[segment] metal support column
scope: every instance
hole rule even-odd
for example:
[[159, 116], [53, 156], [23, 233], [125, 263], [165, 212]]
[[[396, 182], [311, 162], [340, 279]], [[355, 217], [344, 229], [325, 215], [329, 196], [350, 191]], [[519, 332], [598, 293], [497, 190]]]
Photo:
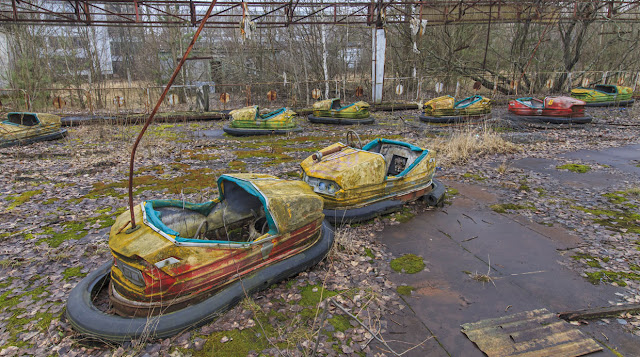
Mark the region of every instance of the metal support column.
[[385, 28], [372, 28], [372, 78], [371, 82], [372, 86], [372, 99], [374, 103], [381, 103], [383, 95], [384, 74], [386, 43]]

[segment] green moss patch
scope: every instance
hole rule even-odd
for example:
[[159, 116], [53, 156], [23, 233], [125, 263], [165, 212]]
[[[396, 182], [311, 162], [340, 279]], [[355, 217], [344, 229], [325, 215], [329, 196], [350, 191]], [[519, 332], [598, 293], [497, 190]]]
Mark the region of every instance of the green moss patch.
[[69, 281], [71, 278], [76, 277], [83, 277], [87, 275], [87, 273], [82, 273], [81, 271], [82, 267], [72, 267], [64, 270], [63, 273], [64, 280]]
[[350, 323], [350, 319], [344, 315], [340, 315], [336, 314], [332, 318], [328, 319], [329, 323], [334, 327], [336, 331], [340, 331], [343, 332], [352, 327]]
[[390, 264], [391, 268], [395, 271], [404, 273], [413, 274], [417, 273], [421, 271], [425, 268], [425, 264], [422, 258], [414, 254], [407, 254], [400, 257], [392, 260]]
[[482, 181], [486, 180], [486, 178], [480, 175], [471, 173], [466, 173], [462, 175], [462, 177], [476, 180], [477, 181]]
[[401, 223], [405, 223], [412, 219], [416, 215], [407, 207], [402, 207], [404, 208], [400, 211], [392, 214], [391, 217], [395, 218], [395, 220]]
[[415, 290], [415, 288], [411, 286], [407, 286], [403, 285], [404, 286], [398, 286], [396, 290], [398, 294], [406, 296], [410, 296], [413, 290]]
[[[217, 177], [221, 172], [207, 168], [194, 169], [184, 168], [183, 164], [178, 164], [175, 173], [177, 175], [170, 174], [159, 177], [152, 175], [135, 176], [133, 181], [134, 195], [146, 191], [165, 191], [171, 194], [179, 194], [185, 189], [189, 189], [200, 190], [216, 186]], [[128, 178], [120, 181], [107, 184], [100, 182], [93, 184], [94, 188], [86, 195], [78, 199], [72, 201], [72, 203], [81, 201], [83, 199], [94, 199], [106, 196], [110, 196], [122, 198], [126, 195], [125, 190], [128, 186]], [[121, 192], [115, 189], [123, 189]]]
[[[203, 348], [199, 351], [189, 350], [190, 355], [194, 357], [223, 356], [234, 356], [243, 357], [248, 355], [252, 351], [260, 351], [269, 347], [269, 342], [260, 327], [257, 325], [254, 327], [242, 330], [218, 331], [212, 333], [208, 336], [204, 337], [206, 341]], [[267, 329], [267, 333], [273, 333], [271, 325], [266, 321], [261, 324]], [[228, 342], [222, 343], [221, 341], [223, 337], [227, 337]]]
[[18, 195], [7, 196], [5, 200], [12, 201], [12, 202], [7, 208], [6, 210], [8, 211], [13, 209], [23, 204], [31, 199], [32, 197], [42, 193], [44, 191], [42, 190], [35, 190], [31, 191], [27, 191], [22, 193]]
[[588, 266], [596, 268], [603, 268], [600, 264], [601, 261], [605, 263], [609, 261], [611, 259], [608, 257], [599, 258], [583, 253], [578, 253], [575, 255], [571, 256], [572, 259], [577, 260], [585, 260], [585, 262]]
[[77, 240], [83, 238], [88, 232], [88, 230], [84, 228], [88, 225], [93, 227], [97, 222], [99, 230], [113, 225], [117, 216], [126, 210], [126, 208], [121, 208], [112, 213], [103, 214], [97, 217], [88, 218], [86, 221], [71, 221], [63, 223], [63, 228], [58, 232], [54, 231], [51, 227], [44, 227], [44, 234], [50, 235], [49, 237], [40, 239], [36, 244], [39, 245], [46, 242], [49, 246], [53, 248], [57, 247], [66, 240], [75, 239]]
[[506, 203], [504, 204], [495, 204], [490, 206], [490, 208], [494, 211], [498, 213], [505, 213], [509, 210], [535, 209], [533, 205], [529, 204], [527, 205], [510, 203]]
[[568, 170], [577, 173], [585, 173], [591, 170], [591, 167], [587, 165], [577, 164], [566, 164], [564, 165], [556, 166], [556, 169], [563, 170]]
[[45, 312], [39, 312], [33, 315], [27, 314], [27, 308], [15, 308], [19, 303], [30, 300], [35, 301], [39, 300], [46, 291], [44, 286], [39, 286], [35, 288], [15, 295], [11, 290], [7, 291], [0, 295], [0, 313], [7, 313], [11, 315], [4, 318], [5, 326], [2, 328], [10, 334], [3, 347], [13, 346], [22, 347], [27, 347], [31, 346], [32, 342], [24, 342], [17, 337], [22, 333], [27, 331], [27, 326], [31, 324], [40, 330], [44, 330], [48, 327], [55, 316], [53, 314]]
[[375, 259], [375, 256], [370, 248], [365, 248], [365, 255], [372, 259]]
[[236, 171], [244, 171], [246, 168], [246, 163], [242, 161], [234, 160], [235, 161], [231, 161], [228, 165], [231, 170]]
[[[599, 216], [599, 218], [592, 219], [594, 222], [607, 227], [612, 230], [624, 233], [625, 232], [636, 233], [640, 234], [640, 214], [630, 210], [626, 210], [622, 212], [613, 211], [609, 210], [593, 209], [577, 206], [571, 206], [571, 208], [589, 213], [595, 216]], [[606, 218], [602, 218], [602, 216], [606, 216]]]
[[619, 272], [607, 271], [597, 271], [599, 272], [586, 273], [588, 281], [593, 284], [597, 285], [601, 282], [607, 282], [611, 283], [615, 282], [619, 286], [627, 286], [626, 280], [631, 280], [640, 281], [640, 274], [634, 273]]
[[307, 285], [299, 289], [302, 297], [300, 301], [299, 300], [299, 305], [304, 306], [315, 306], [321, 301], [338, 294], [338, 292], [326, 289], [320, 285]]
[[611, 203], [618, 204], [628, 201], [628, 199], [621, 195], [619, 194], [624, 194], [623, 192], [617, 191], [619, 192], [603, 194], [603, 196], [607, 198]]

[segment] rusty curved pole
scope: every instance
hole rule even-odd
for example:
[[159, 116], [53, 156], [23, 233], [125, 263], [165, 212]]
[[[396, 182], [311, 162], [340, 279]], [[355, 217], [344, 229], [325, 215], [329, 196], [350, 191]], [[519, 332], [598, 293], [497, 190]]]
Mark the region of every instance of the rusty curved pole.
[[131, 231], [135, 230], [136, 226], [133, 201], [133, 193], [132, 189], [133, 183], [133, 175], [135, 154], [140, 141], [153, 119], [161, 104], [172, 85], [179, 72], [196, 42], [217, 1], [218, 0], [213, 0], [210, 5], [197, 30], [192, 40], [174, 71], [167, 85], [155, 106], [149, 117], [146, 121], [133, 146], [131, 154], [129, 169], [128, 196], [129, 194], [129, 208], [131, 216]]

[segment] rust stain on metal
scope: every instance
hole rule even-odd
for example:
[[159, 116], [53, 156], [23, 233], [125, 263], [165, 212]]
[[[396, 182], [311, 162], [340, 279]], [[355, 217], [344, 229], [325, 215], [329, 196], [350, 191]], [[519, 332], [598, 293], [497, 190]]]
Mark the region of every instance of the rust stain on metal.
[[59, 109], [63, 108], [66, 104], [66, 101], [61, 98], [58, 96], [56, 96], [53, 101], [53, 104], [55, 108]]
[[593, 339], [587, 337], [579, 330], [559, 319], [556, 315], [543, 308], [536, 310], [524, 312], [462, 325], [462, 332], [486, 354], [491, 357], [506, 356], [525, 356], [529, 357], [538, 356], [579, 356], [603, 350]]
[[225, 92], [220, 94], [220, 102], [225, 103], [229, 102], [230, 98], [230, 96], [229, 94]]
[[363, 88], [361, 86], [357, 86], [359, 87], [356, 87], [355, 94], [356, 97], [362, 97], [363, 95]]
[[311, 93], [312, 93], [312, 98], [317, 100], [319, 97], [320, 99], [321, 93], [320, 89], [316, 88], [314, 89], [313, 89]]
[[275, 90], [270, 90], [267, 94], [267, 98], [271, 101], [272, 101], [276, 100], [277, 96], [277, 94]]

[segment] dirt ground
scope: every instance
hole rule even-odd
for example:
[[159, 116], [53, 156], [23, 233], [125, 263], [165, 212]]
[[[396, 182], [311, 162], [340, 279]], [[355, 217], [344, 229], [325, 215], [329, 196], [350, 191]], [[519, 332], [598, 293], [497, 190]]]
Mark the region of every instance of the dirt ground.
[[[390, 262], [397, 257], [379, 238], [386, 228], [401, 225], [429, 209], [421, 201], [408, 205], [404, 210], [361, 224], [336, 227], [336, 245], [327, 260], [289, 280], [253, 295], [212, 323], [164, 340], [134, 341], [121, 346], [88, 340], [72, 330], [63, 313], [70, 290], [87, 274], [111, 258], [107, 243], [109, 228], [127, 204], [126, 187], [130, 149], [141, 127], [96, 125], [70, 128], [67, 139], [0, 150], [0, 356], [26, 355], [175, 356], [234, 355], [311, 355], [315, 348], [320, 355], [392, 355], [382, 343], [371, 344], [372, 331], [384, 335], [389, 327], [389, 317], [407, 307], [398, 293]], [[640, 176], [610, 164], [595, 164], [591, 156], [609, 149], [640, 144], [640, 108], [589, 109], [594, 123], [574, 126], [533, 124], [500, 119], [505, 109], [497, 108], [489, 121], [471, 125], [445, 126], [426, 125], [417, 120], [418, 111], [375, 112], [376, 124], [352, 128], [329, 125], [312, 125], [300, 118], [304, 131], [290, 136], [234, 138], [222, 135], [223, 121], [152, 124], [136, 156], [135, 201], [164, 198], [199, 202], [217, 198], [216, 177], [231, 172], [260, 172], [288, 179], [299, 179], [299, 162], [321, 148], [345, 139], [346, 130], [355, 128], [363, 142], [382, 136], [405, 141], [439, 151], [437, 175], [454, 185], [473, 184], [498, 192], [496, 201], [486, 205], [495, 212], [512, 216], [540, 227], [565, 231], [580, 238], [580, 244], [569, 244], [562, 254], [562, 264], [591, 283], [622, 287], [616, 301], [640, 303]], [[620, 316], [627, 334], [640, 336], [640, 316]], [[324, 321], [320, 318], [328, 297], [357, 317], [357, 321], [332, 304]], [[459, 198], [455, 188], [448, 191], [446, 207]], [[569, 186], [563, 184], [563, 175], [582, 175]], [[640, 168], [640, 156], [627, 161]]]

